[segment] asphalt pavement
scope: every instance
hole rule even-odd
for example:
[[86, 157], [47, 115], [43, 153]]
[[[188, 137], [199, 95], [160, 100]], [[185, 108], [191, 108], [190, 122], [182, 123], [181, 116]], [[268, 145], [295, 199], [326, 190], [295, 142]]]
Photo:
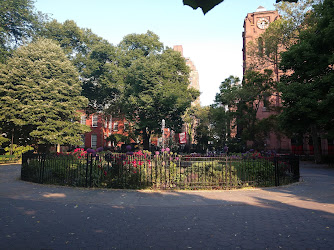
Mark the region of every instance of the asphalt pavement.
[[77, 188], [29, 183], [20, 180], [20, 165], [0, 165], [0, 249], [334, 249], [334, 169], [319, 165], [301, 162], [301, 181], [288, 186], [224, 191], [146, 191], [95, 189]]

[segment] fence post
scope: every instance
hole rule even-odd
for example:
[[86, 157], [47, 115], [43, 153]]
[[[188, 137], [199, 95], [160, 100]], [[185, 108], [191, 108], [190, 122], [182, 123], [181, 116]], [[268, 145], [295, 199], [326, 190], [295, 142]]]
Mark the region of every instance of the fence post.
[[40, 170], [39, 183], [43, 183], [44, 175], [45, 159], [45, 154], [41, 154], [40, 157], [40, 163], [41, 161], [40, 166]]
[[92, 174], [93, 160], [93, 154], [91, 154], [90, 169], [90, 187], [92, 187]]
[[86, 161], [86, 181], [85, 186], [88, 187], [88, 172], [89, 158], [89, 153], [87, 153], [86, 158], [87, 156]]
[[275, 186], [279, 186], [280, 185], [279, 180], [279, 171], [278, 160], [276, 156], [274, 159], [275, 178]]

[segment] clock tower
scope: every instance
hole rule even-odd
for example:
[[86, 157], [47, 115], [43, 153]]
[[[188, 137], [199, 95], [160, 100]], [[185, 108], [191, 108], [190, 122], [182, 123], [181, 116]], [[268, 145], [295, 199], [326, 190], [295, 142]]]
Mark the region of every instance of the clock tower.
[[[269, 26], [269, 24], [273, 22], [279, 18], [278, 11], [267, 11], [264, 7], [259, 6], [256, 11], [252, 13], [248, 13], [244, 21], [243, 44], [243, 73], [245, 74], [246, 70], [251, 67], [255, 67], [253, 69], [261, 72], [262, 70], [267, 69], [271, 69], [276, 73], [278, 79], [278, 72], [275, 71], [275, 65], [271, 63], [259, 63], [256, 58], [252, 57], [252, 53], [254, 49], [259, 50], [259, 52], [264, 48], [256, 43], [260, 35], [264, 33]], [[283, 135], [279, 135], [274, 132], [270, 132], [264, 142], [265, 147], [266, 149], [283, 150], [287, 150], [291, 149], [291, 140]], [[260, 120], [267, 118], [274, 113], [264, 105], [266, 104], [262, 101], [258, 103], [258, 108], [256, 116]], [[281, 104], [278, 92], [273, 94], [265, 99], [269, 102], [271, 106], [280, 106]], [[249, 43], [253, 41], [255, 43], [252, 45]], [[252, 145], [252, 142], [248, 142], [249, 145]], [[265, 51], [261, 51], [262, 53]]]
[[269, 25], [272, 22], [279, 18], [279, 15], [277, 11], [267, 11], [264, 7], [260, 6], [259, 6], [256, 11], [252, 13], [248, 13], [244, 21], [243, 44], [243, 72], [245, 73], [246, 68], [249, 67], [250, 63], [250, 59], [247, 55], [247, 46], [250, 41], [255, 41], [265, 30]]

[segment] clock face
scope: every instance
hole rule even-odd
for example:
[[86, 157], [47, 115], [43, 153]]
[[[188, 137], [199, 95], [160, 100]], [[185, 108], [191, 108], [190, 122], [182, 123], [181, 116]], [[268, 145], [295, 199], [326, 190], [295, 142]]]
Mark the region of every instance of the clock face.
[[260, 18], [257, 22], [257, 24], [258, 28], [263, 29], [267, 28], [269, 25], [269, 20], [266, 18]]

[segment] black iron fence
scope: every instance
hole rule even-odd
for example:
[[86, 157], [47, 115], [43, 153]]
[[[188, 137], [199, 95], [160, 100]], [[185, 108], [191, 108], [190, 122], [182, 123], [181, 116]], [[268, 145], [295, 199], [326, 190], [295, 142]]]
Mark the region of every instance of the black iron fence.
[[294, 156], [286, 156], [247, 158], [239, 156], [201, 157], [170, 155], [172, 154], [154, 155], [141, 154], [137, 155], [115, 154], [102, 154], [98, 155], [88, 154], [83, 156], [65, 155], [24, 154], [22, 158], [22, 165], [21, 176], [22, 180], [42, 183], [86, 187], [127, 188], [185, 189], [226, 189], [246, 187], [277, 186], [299, 181], [299, 158]]

